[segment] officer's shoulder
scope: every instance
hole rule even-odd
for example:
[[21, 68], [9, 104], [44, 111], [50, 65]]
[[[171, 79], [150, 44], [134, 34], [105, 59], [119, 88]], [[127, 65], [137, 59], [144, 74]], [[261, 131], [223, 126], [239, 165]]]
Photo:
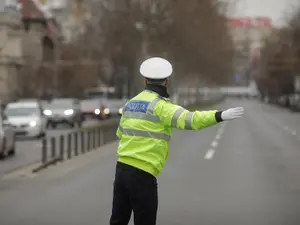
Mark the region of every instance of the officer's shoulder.
[[166, 98], [161, 96], [158, 97], [162, 100], [163, 103], [169, 104], [173, 104], [173, 103], [170, 98]]

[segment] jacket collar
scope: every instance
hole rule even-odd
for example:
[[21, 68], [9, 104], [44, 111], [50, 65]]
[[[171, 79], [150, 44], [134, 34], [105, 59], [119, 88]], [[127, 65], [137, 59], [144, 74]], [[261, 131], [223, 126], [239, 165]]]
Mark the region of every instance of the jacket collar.
[[156, 93], [160, 96], [164, 98], [169, 98], [169, 93], [168, 95], [167, 88], [165, 86], [152, 84], [147, 84], [145, 88], [145, 90], [148, 90]]

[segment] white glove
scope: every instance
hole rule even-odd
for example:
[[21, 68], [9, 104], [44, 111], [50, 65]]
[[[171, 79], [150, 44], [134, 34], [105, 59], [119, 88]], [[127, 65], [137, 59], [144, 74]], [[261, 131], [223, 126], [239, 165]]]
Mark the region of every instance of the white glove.
[[241, 118], [244, 113], [244, 108], [242, 107], [238, 107], [234, 108], [231, 108], [226, 110], [221, 113], [221, 117], [223, 121], [233, 120], [234, 119]]

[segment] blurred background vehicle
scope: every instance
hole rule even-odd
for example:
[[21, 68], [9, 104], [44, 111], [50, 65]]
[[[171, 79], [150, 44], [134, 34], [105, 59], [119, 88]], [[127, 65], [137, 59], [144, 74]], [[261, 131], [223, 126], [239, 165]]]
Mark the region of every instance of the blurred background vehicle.
[[291, 111], [298, 112], [300, 112], [300, 93], [296, 93], [290, 96], [290, 107]]
[[48, 126], [53, 127], [51, 128], [56, 128], [58, 124], [67, 124], [71, 126], [72, 127], [81, 127], [82, 123], [84, 119], [82, 113], [81, 114], [80, 102], [78, 99], [72, 98], [59, 98], [57, 99], [53, 99], [49, 104], [45, 105], [43, 113], [47, 116], [48, 120]]
[[104, 110], [105, 108], [100, 99], [83, 99], [85, 100], [81, 100], [80, 103], [81, 112], [85, 119], [90, 118], [94, 118], [102, 120], [106, 118], [107, 118], [107, 116], [104, 112]]
[[5, 156], [14, 155], [15, 153], [15, 142], [16, 144], [15, 134], [12, 126], [9, 122], [8, 119], [2, 109], [1, 108], [0, 123], [0, 159], [7, 157]]
[[16, 102], [8, 103], [6, 107], [4, 112], [8, 119], [8, 121], [12, 126], [16, 135], [26, 137], [36, 137], [38, 138], [44, 136], [46, 132], [46, 128], [47, 120], [45, 116], [43, 115], [43, 111], [42, 107], [40, 103], [35, 101], [18, 101]]
[[114, 117], [123, 115], [122, 114], [122, 110], [126, 102], [122, 101], [108, 101], [106, 105], [106, 108], [103, 110], [107, 110], [104, 112], [110, 117]]
[[103, 87], [99, 86], [101, 87], [97, 87], [86, 89], [85, 94], [87, 98], [94, 99], [98, 99], [103, 103], [104, 107], [104, 108], [103, 112], [105, 116], [111, 117], [120, 116], [122, 112], [122, 109], [128, 100], [124, 93], [120, 92], [117, 92], [117, 91], [115, 87]]

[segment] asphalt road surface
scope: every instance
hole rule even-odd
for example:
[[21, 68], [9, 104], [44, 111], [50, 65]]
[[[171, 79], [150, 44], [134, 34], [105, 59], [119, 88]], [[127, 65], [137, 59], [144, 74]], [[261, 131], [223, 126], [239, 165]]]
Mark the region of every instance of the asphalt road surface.
[[[4, 174], [11, 171], [19, 168], [36, 162], [40, 160], [41, 158], [42, 140], [40, 139], [18, 138], [18, 141], [16, 143], [16, 155], [12, 157], [0, 161], [0, 177]], [[48, 130], [46, 135], [49, 137], [56, 136], [60, 136], [60, 135], [69, 133], [75, 130], [76, 129], [71, 129], [68, 127], [63, 125], [56, 128], [58, 129], [52, 130]], [[93, 125], [100, 123], [99, 121], [90, 119], [88, 120], [87, 120], [83, 123], [83, 127], [85, 127]]]
[[[175, 131], [170, 145], [169, 158], [165, 168], [159, 179], [159, 203], [158, 224], [165, 225], [199, 224], [214, 225], [300, 225], [300, 115], [273, 106], [263, 105], [255, 101], [247, 100], [227, 100], [221, 107], [245, 106], [246, 113], [243, 119], [222, 124], [197, 132], [189, 132]], [[111, 209], [112, 187], [115, 164], [115, 152], [116, 144], [111, 144], [99, 150], [77, 158], [59, 166], [51, 168], [32, 178], [25, 178], [21, 180], [0, 180], [0, 218], [1, 224], [10, 225], [30, 225], [34, 224], [53, 225], [83, 225], [108, 224]]]

